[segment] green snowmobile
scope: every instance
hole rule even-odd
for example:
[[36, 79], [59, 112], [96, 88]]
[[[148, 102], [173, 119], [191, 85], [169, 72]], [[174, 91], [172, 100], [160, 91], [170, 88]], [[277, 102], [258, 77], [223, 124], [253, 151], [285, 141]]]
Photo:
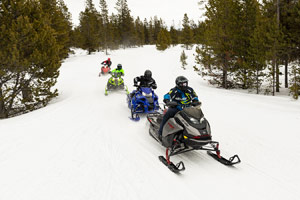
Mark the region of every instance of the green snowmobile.
[[125, 90], [128, 95], [129, 93], [127, 86], [124, 83], [124, 81], [122, 77], [120, 76], [124, 75], [120, 72], [114, 70], [110, 73], [111, 75], [111, 77], [109, 79], [105, 88], [105, 95], [108, 95], [108, 91], [119, 90]]

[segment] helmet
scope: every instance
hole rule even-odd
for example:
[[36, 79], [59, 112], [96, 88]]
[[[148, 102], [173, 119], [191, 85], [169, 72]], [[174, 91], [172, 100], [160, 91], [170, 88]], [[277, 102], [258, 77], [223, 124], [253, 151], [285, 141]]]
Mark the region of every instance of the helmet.
[[152, 72], [150, 70], [146, 70], [144, 73], [144, 77], [149, 80], [150, 79], [152, 78]]
[[186, 77], [182, 76], [178, 76], [175, 81], [177, 88], [183, 91], [185, 91], [188, 87], [188, 79]]
[[108, 58], [108, 61], [110, 61], [110, 58]]
[[122, 64], [118, 64], [117, 67], [118, 70], [121, 70], [122, 68]]

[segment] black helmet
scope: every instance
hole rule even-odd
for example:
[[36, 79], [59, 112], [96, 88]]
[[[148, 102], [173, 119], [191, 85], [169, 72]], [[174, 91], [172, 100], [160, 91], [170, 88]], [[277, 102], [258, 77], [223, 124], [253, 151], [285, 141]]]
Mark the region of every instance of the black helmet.
[[149, 80], [150, 79], [152, 78], [152, 72], [150, 70], [146, 70], [144, 73], [144, 77]]
[[118, 64], [117, 67], [118, 70], [121, 70], [122, 68], [122, 64]]
[[178, 76], [175, 81], [177, 88], [178, 88], [183, 91], [185, 91], [188, 87], [188, 79], [186, 77], [182, 76]]

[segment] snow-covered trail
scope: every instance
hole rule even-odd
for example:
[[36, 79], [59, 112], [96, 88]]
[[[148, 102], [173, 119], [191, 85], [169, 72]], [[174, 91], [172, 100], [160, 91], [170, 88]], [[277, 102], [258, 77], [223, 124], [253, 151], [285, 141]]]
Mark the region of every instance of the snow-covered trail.
[[174, 164], [182, 159], [187, 169], [180, 175], [176, 175], [169, 171], [158, 159], [158, 155], [164, 155], [164, 150], [148, 135], [148, 125], [144, 116], [139, 122], [134, 122], [129, 119], [130, 111], [127, 106], [125, 91], [120, 91], [104, 96], [104, 88], [109, 76], [98, 77], [100, 62], [107, 58], [103, 53], [88, 55], [79, 50], [63, 63], [57, 87], [61, 95], [45, 108], [17, 117], [0, 121], [0, 200], [33, 200], [120, 199], [198, 199], [202, 198], [217, 199], [298, 199], [300, 194], [298, 190], [300, 178], [298, 170], [300, 162], [300, 151], [298, 147], [300, 124], [299, 103], [285, 97], [271, 97], [218, 89], [208, 86], [192, 69], [193, 51], [187, 51], [190, 65], [187, 70], [181, 70], [179, 60], [181, 50], [178, 46], [159, 53], [153, 46], [146, 46], [142, 48], [113, 51], [110, 56], [114, 68], [119, 62], [123, 65], [125, 72], [125, 82], [131, 92], [134, 77], [142, 74], [147, 69], [151, 69], [158, 85], [156, 92], [160, 98], [173, 87], [176, 76], [184, 74], [190, 80], [190, 84], [196, 91], [203, 104], [203, 110], [212, 127], [213, 139], [220, 142], [221, 152], [227, 157], [237, 153], [243, 162], [235, 167], [226, 167], [216, 162], [204, 152], [191, 152], [173, 157]]

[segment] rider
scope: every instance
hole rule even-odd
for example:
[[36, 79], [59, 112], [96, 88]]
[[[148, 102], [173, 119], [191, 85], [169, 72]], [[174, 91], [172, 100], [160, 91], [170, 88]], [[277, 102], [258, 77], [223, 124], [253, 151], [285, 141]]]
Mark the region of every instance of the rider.
[[162, 131], [165, 124], [170, 118], [174, 117], [177, 112], [181, 110], [185, 107], [188, 107], [192, 105], [192, 103], [195, 105], [200, 104], [198, 97], [194, 90], [190, 87], [188, 85], [188, 80], [186, 77], [182, 76], [178, 76], [175, 81], [176, 85], [176, 87], [172, 88], [168, 93], [164, 95], [164, 100], [163, 100], [166, 104], [171, 101], [173, 102], [177, 102], [177, 106], [175, 107], [169, 107], [167, 111], [163, 117], [163, 119], [160, 125], [160, 130], [159, 128], [158, 137], [160, 141], [162, 137]]
[[[143, 87], [147, 87], [155, 89], [157, 88], [156, 82], [155, 81], [152, 77], [152, 72], [150, 70], [146, 70], [144, 73], [144, 75], [138, 76], [133, 80], [134, 82], [134, 86], [138, 88]], [[131, 97], [133, 97], [137, 91], [138, 90], [134, 90], [131, 94]]]
[[119, 77], [124, 76], [124, 70], [122, 68], [122, 64], [118, 64], [116, 69], [113, 70], [109, 73], [115, 73], [115, 72], [119, 74]]
[[107, 67], [109, 67], [113, 64], [112, 63], [110, 59], [109, 57], [108, 59], [102, 62], [101, 64]]
[[144, 75], [136, 77], [135, 79], [134, 77], [134, 86], [137, 87], [150, 87], [154, 89], [158, 88], [157, 87], [155, 80], [152, 77], [152, 72], [150, 70], [146, 70], [144, 73]]

